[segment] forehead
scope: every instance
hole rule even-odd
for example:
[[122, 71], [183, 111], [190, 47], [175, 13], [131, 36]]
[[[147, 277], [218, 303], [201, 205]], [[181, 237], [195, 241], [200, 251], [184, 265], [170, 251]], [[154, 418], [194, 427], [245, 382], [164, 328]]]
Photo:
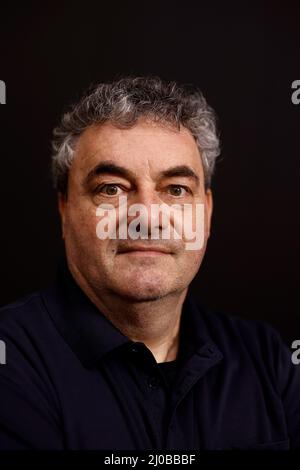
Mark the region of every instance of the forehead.
[[72, 165], [72, 171], [84, 175], [100, 162], [108, 159], [119, 165], [127, 168], [138, 175], [153, 172], [153, 175], [172, 166], [181, 165], [188, 165], [201, 175], [202, 171], [201, 157], [195, 140], [189, 130], [183, 127], [179, 129], [145, 120], [141, 121], [129, 129], [121, 129], [108, 122], [104, 124], [90, 127], [83, 132], [78, 141], [74, 161]]

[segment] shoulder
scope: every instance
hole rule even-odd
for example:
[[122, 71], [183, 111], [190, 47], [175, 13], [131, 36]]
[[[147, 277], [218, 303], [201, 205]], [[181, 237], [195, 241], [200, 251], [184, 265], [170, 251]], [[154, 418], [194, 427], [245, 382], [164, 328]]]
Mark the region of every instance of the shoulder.
[[30, 382], [36, 381], [35, 377], [39, 377], [39, 379], [48, 380], [49, 375], [51, 368], [53, 354], [56, 353], [59, 346], [59, 336], [56, 328], [52, 321], [43, 299], [42, 290], [31, 293], [0, 308], [0, 337], [3, 355], [3, 347], [5, 351], [5, 365], [0, 367], [0, 376], [1, 380], [5, 377], [18, 384], [22, 383], [22, 387]]
[[22, 311], [31, 310], [33, 305], [36, 306], [40, 306], [42, 301], [41, 295], [41, 291], [34, 291], [15, 300], [11, 302], [0, 307], [0, 321], [4, 319], [6, 315], [15, 312], [15, 314], [21, 313]]
[[51, 330], [53, 330], [53, 326], [41, 295], [42, 291], [35, 291], [14, 301], [0, 308], [0, 338], [2, 346], [4, 345], [6, 349], [6, 357], [7, 367], [2, 368], [1, 372], [15, 369], [26, 363], [32, 367], [34, 363], [38, 364], [38, 359], [43, 351], [46, 353], [47, 343], [49, 343], [49, 334], [51, 337]]
[[274, 327], [264, 320], [250, 319], [243, 318], [243, 317], [222, 312], [209, 310], [203, 307], [197, 302], [198, 307], [201, 312], [202, 316], [210, 334], [215, 341], [224, 345], [228, 344], [235, 345], [243, 345], [250, 350], [260, 348], [264, 351], [275, 342], [282, 342], [280, 334]]
[[46, 398], [57, 406], [57, 399], [53, 390], [51, 377], [53, 368], [53, 352], [58, 341], [56, 330], [45, 306], [41, 290], [33, 292], [0, 308], [0, 337], [3, 357], [3, 347], [5, 351], [5, 360], [0, 366], [0, 397], [7, 394], [11, 397], [25, 397], [27, 401], [39, 399], [41, 404]]
[[15, 301], [1, 307], [0, 310], [0, 340], [3, 335], [10, 338], [13, 335], [15, 339], [22, 331], [28, 335], [31, 331], [34, 335], [39, 329], [46, 327], [47, 322], [49, 322], [49, 317], [41, 293], [43, 291], [36, 291], [20, 298]]
[[59, 428], [61, 407], [57, 391], [53, 379], [53, 357], [52, 349], [57, 342], [57, 336], [53, 335], [54, 329], [42, 299], [41, 292], [34, 292], [0, 308], [0, 337], [2, 349], [1, 354], [2, 359], [0, 367], [0, 401], [7, 404], [0, 408], [0, 420], [1, 424], [0, 449], [8, 445], [13, 445], [17, 448], [59, 448], [61, 444], [59, 438]]
[[208, 310], [196, 302], [201, 313], [206, 328], [212, 340], [221, 352], [224, 358], [224, 365], [234, 364], [239, 367], [254, 371], [262, 377], [267, 377], [280, 388], [284, 387], [284, 383], [288, 380], [288, 376], [290, 371], [300, 377], [300, 368], [296, 368], [292, 362], [292, 356], [293, 352], [283, 340], [280, 334], [275, 328], [265, 321], [251, 319], [246, 319], [239, 316]]

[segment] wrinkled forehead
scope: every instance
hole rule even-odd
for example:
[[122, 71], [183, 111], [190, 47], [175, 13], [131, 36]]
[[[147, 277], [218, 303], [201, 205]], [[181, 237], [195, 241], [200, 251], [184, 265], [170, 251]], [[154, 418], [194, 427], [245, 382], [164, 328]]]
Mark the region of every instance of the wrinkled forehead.
[[83, 132], [77, 143], [74, 161], [71, 168], [72, 172], [83, 177], [102, 161], [110, 161], [120, 166], [124, 166], [137, 176], [150, 175], [155, 179], [155, 175], [173, 166], [185, 165], [190, 167], [198, 174], [199, 178], [203, 178], [203, 171], [200, 153], [194, 138], [188, 129], [181, 127], [181, 129], [143, 120], [130, 128], [119, 128], [110, 123], [90, 127]]

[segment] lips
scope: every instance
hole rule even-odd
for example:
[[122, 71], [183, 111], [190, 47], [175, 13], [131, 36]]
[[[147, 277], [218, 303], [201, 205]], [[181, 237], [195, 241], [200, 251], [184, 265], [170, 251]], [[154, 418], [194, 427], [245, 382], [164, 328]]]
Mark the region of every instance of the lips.
[[143, 246], [137, 245], [135, 246], [120, 248], [117, 253], [122, 253], [139, 252], [163, 254], [171, 254], [171, 250], [166, 248], [167, 247], [159, 246]]

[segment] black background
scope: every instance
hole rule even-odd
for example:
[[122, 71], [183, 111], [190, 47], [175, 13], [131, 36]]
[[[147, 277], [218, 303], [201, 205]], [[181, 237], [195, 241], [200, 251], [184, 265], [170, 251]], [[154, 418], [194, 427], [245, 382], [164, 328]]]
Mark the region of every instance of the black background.
[[300, 338], [299, 285], [299, 267], [300, 137], [299, 130], [300, 106], [293, 105], [291, 99], [291, 83], [300, 78], [300, 8], [288, 2], [241, 2], [239, 6], [223, 2], [166, 2], [144, 1], [100, 2], [90, 2], [38, 4], [1, 4], [0, 27], [0, 79], [6, 82], [8, 103], [0, 108], [1, 190], [1, 280], [0, 301], [1, 305], [48, 284], [53, 279], [62, 246], [55, 194], [52, 188], [50, 174], [51, 131], [66, 105], [75, 100], [90, 83], [128, 74], [156, 74], [166, 79], [173, 79], [198, 85], [218, 114], [221, 128], [222, 152], [213, 184], [214, 198], [213, 230], [205, 260], [192, 287], [204, 304], [215, 309], [245, 317], [265, 320], [277, 328], [287, 342]]

